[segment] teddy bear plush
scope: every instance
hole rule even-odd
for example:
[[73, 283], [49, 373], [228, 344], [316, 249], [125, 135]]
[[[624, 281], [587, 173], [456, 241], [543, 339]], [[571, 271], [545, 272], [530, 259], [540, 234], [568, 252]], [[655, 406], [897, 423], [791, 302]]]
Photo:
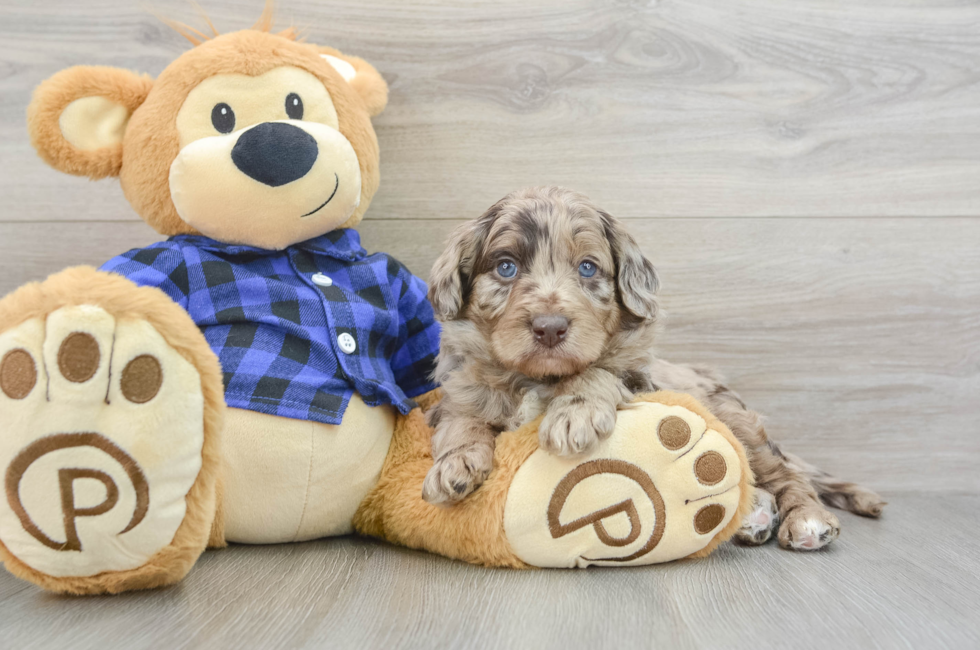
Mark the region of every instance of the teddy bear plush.
[[115, 257], [100, 269], [72, 268], [20, 288], [0, 301], [0, 457], [5, 497], [0, 502], [0, 557], [8, 571], [50, 590], [77, 594], [110, 593], [168, 585], [183, 579], [205, 548], [237, 543], [281, 543], [358, 532], [476, 563], [513, 567], [647, 564], [707, 553], [734, 533], [751, 500], [751, 477], [743, 449], [728, 429], [689, 396], [661, 393], [637, 397], [637, 406], [621, 413], [615, 434], [587, 458], [556, 458], [537, 448], [535, 422], [499, 437], [493, 473], [479, 490], [454, 508], [433, 507], [421, 499], [422, 481], [432, 462], [422, 408], [440, 398], [430, 376], [440, 336], [423, 282], [388, 254], [366, 254], [355, 230], [379, 185], [379, 150], [371, 119], [385, 108], [388, 88], [376, 69], [359, 58], [296, 40], [293, 33], [256, 28], [200, 40], [154, 79], [120, 69], [82, 66], [62, 71], [40, 85], [28, 110], [31, 140], [42, 158], [59, 171], [96, 178], [116, 176], [135, 211], [167, 240]]

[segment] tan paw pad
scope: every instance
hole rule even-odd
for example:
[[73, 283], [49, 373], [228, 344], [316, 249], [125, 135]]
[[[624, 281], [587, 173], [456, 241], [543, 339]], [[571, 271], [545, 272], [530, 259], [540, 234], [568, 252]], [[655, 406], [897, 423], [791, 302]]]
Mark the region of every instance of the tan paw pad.
[[37, 367], [31, 355], [25, 349], [17, 348], [7, 352], [0, 363], [0, 388], [7, 397], [14, 400], [21, 400], [28, 396], [36, 384], [37, 380]]
[[137, 357], [128, 363], [123, 371], [120, 383], [121, 392], [130, 402], [141, 404], [148, 402], [156, 396], [160, 389], [163, 379], [162, 371], [159, 361], [151, 355], [145, 354]]
[[61, 344], [57, 357], [59, 370], [64, 377], [73, 383], [84, 383], [93, 377], [97, 372], [101, 357], [99, 345], [93, 336], [84, 332], [72, 332]]
[[699, 482], [705, 485], [715, 485], [721, 482], [725, 477], [727, 473], [727, 465], [722, 455], [715, 451], [709, 451], [700, 455], [695, 462], [694, 467], [695, 474]]

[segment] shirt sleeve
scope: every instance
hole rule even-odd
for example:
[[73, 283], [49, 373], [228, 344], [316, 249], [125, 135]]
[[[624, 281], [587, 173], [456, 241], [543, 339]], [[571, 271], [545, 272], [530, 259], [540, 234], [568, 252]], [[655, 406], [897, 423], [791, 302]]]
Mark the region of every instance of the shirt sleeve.
[[138, 285], [159, 288], [178, 304], [186, 309], [188, 305], [189, 285], [186, 261], [178, 243], [170, 241], [162, 241], [141, 249], [133, 249], [106, 262], [99, 270], [121, 275]]
[[398, 308], [400, 320], [399, 344], [390, 362], [396, 382], [407, 397], [415, 397], [438, 387], [433, 379], [436, 357], [438, 353], [441, 328], [435, 317], [427, 296], [427, 284], [395, 260], [390, 258], [389, 273], [393, 294], [398, 297]]

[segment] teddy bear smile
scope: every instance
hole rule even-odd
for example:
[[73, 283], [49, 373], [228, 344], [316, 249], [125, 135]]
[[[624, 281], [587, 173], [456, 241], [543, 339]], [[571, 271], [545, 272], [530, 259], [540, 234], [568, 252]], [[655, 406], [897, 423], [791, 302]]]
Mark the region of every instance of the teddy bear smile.
[[336, 194], [339, 187], [339, 176], [335, 171], [335, 186], [332, 192], [328, 198], [321, 204], [315, 209], [305, 214], [301, 215], [301, 218], [305, 218], [310, 216], [314, 214], [320, 210], [324, 207], [333, 199]]

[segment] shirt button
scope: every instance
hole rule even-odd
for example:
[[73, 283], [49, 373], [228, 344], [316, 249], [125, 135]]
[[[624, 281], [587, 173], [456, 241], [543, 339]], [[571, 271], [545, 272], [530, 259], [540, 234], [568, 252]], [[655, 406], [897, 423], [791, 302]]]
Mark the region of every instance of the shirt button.
[[348, 333], [342, 333], [337, 340], [342, 351], [347, 354], [352, 354], [356, 349], [356, 342], [353, 336]]
[[332, 278], [324, 274], [320, 273], [315, 273], [311, 278], [312, 282], [317, 285], [323, 287], [327, 287], [332, 286], [333, 282]]

